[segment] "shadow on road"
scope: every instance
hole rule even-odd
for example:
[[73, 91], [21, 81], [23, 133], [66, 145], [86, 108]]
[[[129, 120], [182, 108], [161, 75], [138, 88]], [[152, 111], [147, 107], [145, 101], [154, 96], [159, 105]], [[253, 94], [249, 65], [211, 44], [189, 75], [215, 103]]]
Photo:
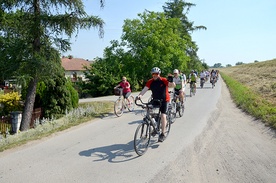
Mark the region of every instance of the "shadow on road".
[[[135, 152], [134, 149], [134, 145], [133, 141], [128, 142], [130, 143], [124, 144], [116, 144], [100, 147], [98, 147], [82, 151], [78, 154], [81, 156], [92, 158], [94, 162], [103, 161], [107, 160], [108, 162], [113, 163], [120, 163], [128, 161], [133, 160], [139, 157]], [[150, 144], [149, 149], [155, 149], [159, 147], [159, 145], [157, 142], [157, 138], [152, 138]]]
[[128, 142], [130, 143], [124, 144], [116, 144], [100, 147], [90, 149], [82, 151], [79, 154], [80, 156], [84, 156], [93, 158], [95, 162], [99, 161], [103, 161], [106, 160], [111, 163], [117, 163], [129, 161], [134, 159], [138, 157], [134, 151], [133, 141]]

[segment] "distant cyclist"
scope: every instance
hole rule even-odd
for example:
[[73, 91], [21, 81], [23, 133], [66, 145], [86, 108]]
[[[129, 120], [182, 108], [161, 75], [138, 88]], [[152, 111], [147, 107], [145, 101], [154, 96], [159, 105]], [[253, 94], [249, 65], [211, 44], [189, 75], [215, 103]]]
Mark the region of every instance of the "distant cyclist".
[[203, 69], [200, 74], [200, 78], [201, 82], [205, 82], [206, 77], [206, 73]]
[[190, 87], [191, 89], [194, 85], [194, 90], [196, 94], [196, 84], [197, 76], [195, 72], [194, 71], [193, 69], [189, 75]]
[[153, 100], [156, 99], [162, 100], [161, 109], [160, 107], [161, 115], [161, 124], [162, 132], [160, 135], [158, 140], [159, 142], [163, 142], [165, 139], [165, 135], [164, 135], [166, 128], [167, 121], [166, 116], [168, 105], [169, 100], [170, 102], [170, 95], [169, 97], [168, 87], [175, 87], [175, 85], [173, 82], [173, 78], [172, 76], [168, 79], [160, 76], [161, 70], [157, 67], [155, 67], [151, 69], [152, 78], [147, 81], [146, 85], [137, 97], [139, 98], [145, 94], [149, 89], [152, 91], [152, 98]]
[[[210, 80], [211, 84], [212, 82], [216, 83], [217, 79], [217, 74], [215, 70], [212, 70], [211, 73]], [[215, 84], [214, 85], [215, 87]]]
[[185, 89], [184, 80], [183, 76], [181, 76], [178, 69], [174, 69], [173, 74], [174, 72], [174, 76], [173, 81], [175, 84], [174, 92], [178, 95], [179, 95], [180, 100], [183, 105], [184, 101], [184, 93]]
[[122, 80], [116, 87], [113, 88], [115, 89], [119, 87], [123, 88], [123, 93], [124, 99], [125, 97], [128, 101], [128, 97], [131, 95], [131, 91], [130, 84], [127, 80], [125, 76], [124, 77], [123, 75]]

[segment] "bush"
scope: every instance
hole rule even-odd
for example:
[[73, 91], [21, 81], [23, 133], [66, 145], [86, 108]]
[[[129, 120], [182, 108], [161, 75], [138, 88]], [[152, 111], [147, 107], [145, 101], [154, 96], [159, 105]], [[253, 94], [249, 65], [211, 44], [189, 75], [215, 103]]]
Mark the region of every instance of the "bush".
[[8, 114], [12, 111], [22, 111], [23, 108], [21, 104], [20, 105], [20, 101], [21, 95], [17, 92], [11, 92], [3, 95], [2, 93], [0, 96], [0, 102], [2, 106], [1, 107], [0, 115], [3, 116], [10, 115]]

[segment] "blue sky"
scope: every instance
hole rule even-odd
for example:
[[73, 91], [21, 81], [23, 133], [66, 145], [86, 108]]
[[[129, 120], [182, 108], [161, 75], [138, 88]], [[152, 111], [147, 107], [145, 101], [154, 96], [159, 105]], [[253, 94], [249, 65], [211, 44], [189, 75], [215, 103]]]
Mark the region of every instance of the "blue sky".
[[[251, 63], [256, 60], [261, 61], [270, 60], [276, 58], [276, 0], [190, 0], [188, 1], [197, 5], [192, 7], [188, 15], [189, 20], [194, 22], [194, 25], [203, 25], [207, 27], [207, 30], [203, 30], [197, 31], [192, 34], [192, 39], [195, 41], [199, 48], [198, 54], [199, 58], [204, 60], [210, 67], [216, 63], [220, 63], [224, 66], [228, 64], [234, 65], [238, 62]], [[101, 10], [99, 0], [83, 0], [88, 14], [101, 17], [105, 21], [104, 32], [105, 30], [104, 38], [99, 38], [97, 29], [85, 30], [81, 30], [77, 37], [71, 38], [72, 50], [62, 54], [65, 55], [72, 55], [76, 58], [82, 58], [91, 60], [97, 57], [103, 57], [103, 51], [105, 47], [109, 46], [111, 40], [119, 40], [122, 33], [122, 27], [125, 19], [133, 19], [138, 17], [137, 14], [142, 12], [146, 9], [152, 11], [163, 12], [162, 6], [169, 0], [105, 0], [105, 7]]]

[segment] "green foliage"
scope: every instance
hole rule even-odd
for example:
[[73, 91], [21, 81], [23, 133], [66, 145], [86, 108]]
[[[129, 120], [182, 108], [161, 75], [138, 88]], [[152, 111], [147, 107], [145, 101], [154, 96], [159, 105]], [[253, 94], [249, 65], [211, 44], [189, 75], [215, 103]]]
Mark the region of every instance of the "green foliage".
[[1, 106], [0, 111], [0, 116], [6, 116], [10, 114], [10, 112], [15, 111], [22, 111], [22, 105], [20, 103], [21, 95], [17, 92], [12, 92], [2, 95], [0, 95], [0, 102]]
[[52, 78], [39, 83], [37, 88], [36, 103], [37, 107], [42, 107], [44, 112], [45, 117], [59, 117], [65, 114], [65, 112], [72, 109], [72, 108], [76, 108], [78, 105], [78, 100], [79, 100], [77, 91], [74, 89], [72, 83], [64, 77], [63, 73], [60, 73], [60, 75], [54, 75]]
[[222, 64], [220, 63], [215, 63], [213, 67], [214, 68], [221, 68], [222, 66]]
[[108, 95], [113, 93], [113, 87], [118, 84], [122, 76], [126, 76], [133, 90], [141, 89], [147, 80], [151, 77], [150, 72], [151, 68], [156, 66], [160, 67], [162, 71], [161, 75], [165, 77], [176, 68], [183, 70], [187, 70], [187, 64], [190, 60], [185, 51], [187, 48], [187, 40], [181, 38], [179, 30], [181, 26], [180, 20], [176, 18], [167, 19], [164, 13], [144, 12], [143, 14], [139, 14], [139, 19], [130, 20], [126, 20], [123, 29], [122, 42], [112, 40], [111, 45], [104, 50], [104, 58], [96, 61], [86, 75], [86, 77], [90, 81], [83, 84], [83, 89], [93, 96]]
[[242, 62], [238, 62], [234, 65], [238, 66], [236, 65], [241, 65], [245, 63]]
[[78, 93], [73, 86], [72, 82], [68, 79], [67, 80], [65, 85], [67, 89], [68, 89], [70, 94], [71, 104], [72, 108], [74, 108], [78, 107], [79, 99]]
[[[99, 28], [99, 35], [103, 36], [103, 26], [104, 22], [98, 16], [90, 16], [85, 12], [82, 0], [73, 0], [65, 1], [61, 0], [53, 1], [16, 1], [9, 0], [1, 2], [0, 21], [0, 69], [3, 78], [8, 78], [11, 76], [26, 76], [28, 85], [28, 89], [26, 91], [24, 111], [22, 118], [21, 130], [27, 130], [31, 119], [31, 115], [35, 100], [37, 83], [44, 80], [45, 77], [58, 73], [59, 65], [60, 60], [57, 56], [57, 50], [62, 51], [67, 51], [70, 47], [69, 39], [73, 34], [77, 34], [79, 29], [89, 29], [93, 27]], [[55, 103], [66, 107], [67, 99], [59, 102], [55, 101], [56, 96], [54, 96], [51, 103], [55, 109], [53, 112], [63, 112], [63, 106], [60, 110], [58, 106], [54, 106]], [[70, 94], [66, 93], [62, 94], [58, 97], [66, 97]], [[62, 87], [57, 87], [56, 91], [60, 92], [63, 91]], [[101, 6], [103, 6], [104, 1], [100, 0]]]
[[219, 72], [226, 83], [230, 91], [231, 95], [233, 99], [237, 105], [239, 107], [250, 114], [258, 119], [260, 119], [271, 126], [276, 129], [276, 106], [264, 99], [259, 95], [255, 93], [247, 87], [222, 72]]

